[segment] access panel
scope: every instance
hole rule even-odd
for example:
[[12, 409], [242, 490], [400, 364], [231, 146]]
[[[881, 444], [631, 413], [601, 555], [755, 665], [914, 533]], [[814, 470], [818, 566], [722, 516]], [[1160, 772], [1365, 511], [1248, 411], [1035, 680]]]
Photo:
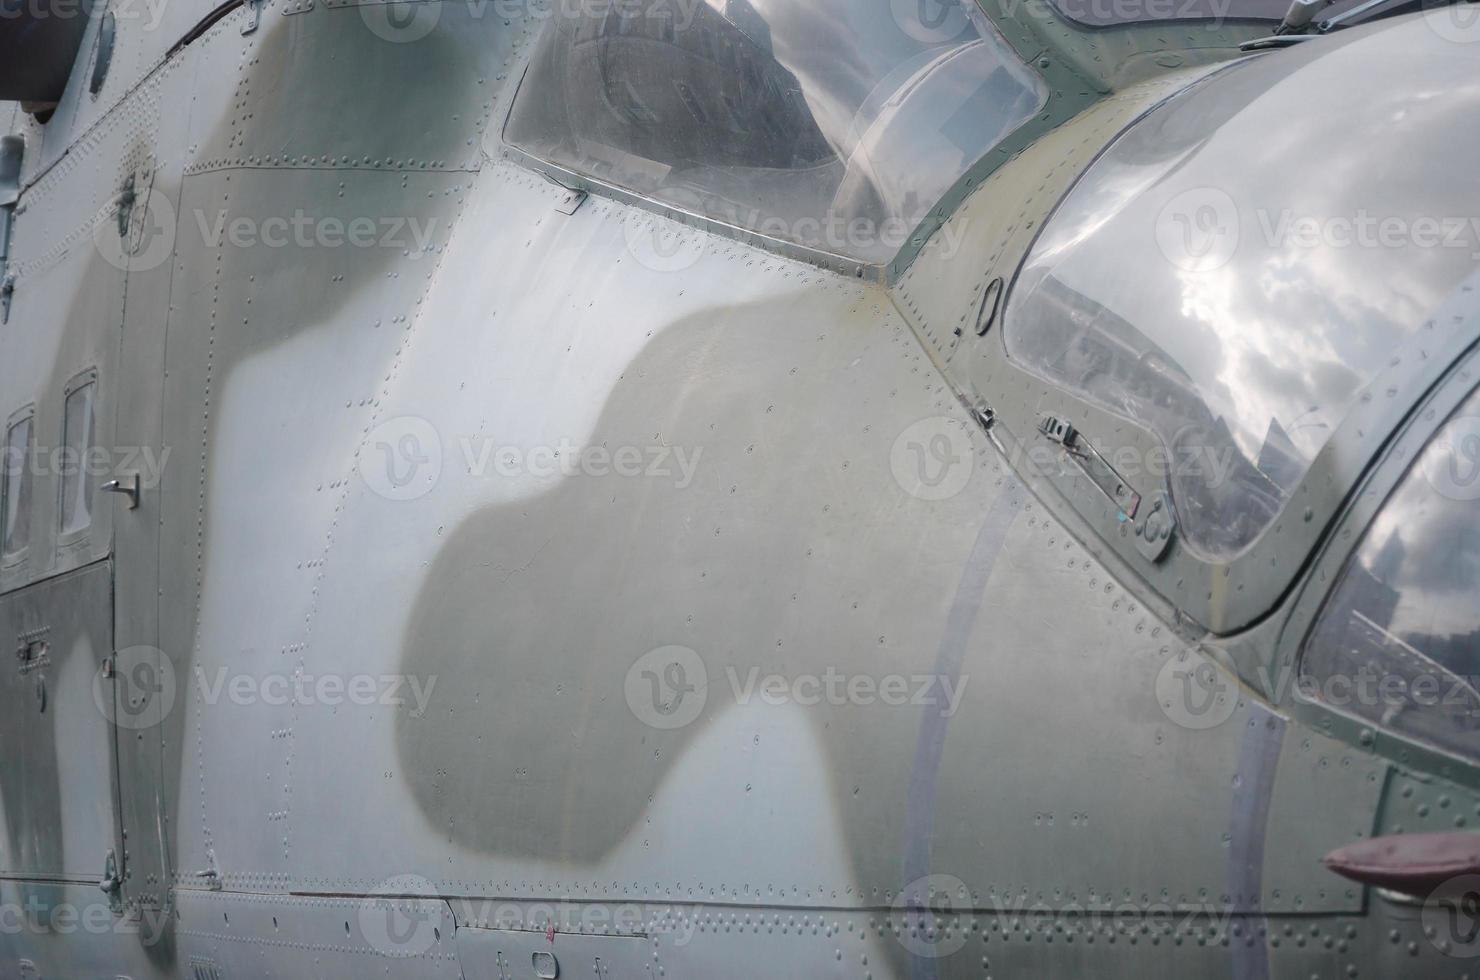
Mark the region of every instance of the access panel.
[[6, 758], [0, 768], [0, 810], [5, 831], [0, 840], [0, 877], [36, 881], [102, 881], [120, 877], [113, 729], [112, 622], [111, 565], [102, 562], [0, 597], [0, 643], [10, 648], [0, 665], [0, 750]]

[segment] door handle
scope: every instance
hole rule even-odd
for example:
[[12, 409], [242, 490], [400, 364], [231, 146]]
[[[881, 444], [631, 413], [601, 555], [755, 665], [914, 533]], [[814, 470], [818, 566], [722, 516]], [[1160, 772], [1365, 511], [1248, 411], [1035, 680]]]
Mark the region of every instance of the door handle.
[[140, 505], [141, 481], [138, 473], [133, 475], [112, 480], [99, 487], [100, 492], [120, 494], [127, 498], [127, 507], [131, 510], [137, 509]]

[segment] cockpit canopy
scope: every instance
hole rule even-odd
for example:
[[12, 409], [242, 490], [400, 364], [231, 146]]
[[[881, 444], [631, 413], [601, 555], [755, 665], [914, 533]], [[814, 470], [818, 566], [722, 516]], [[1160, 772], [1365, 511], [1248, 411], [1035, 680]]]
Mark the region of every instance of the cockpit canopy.
[[744, 231], [874, 266], [889, 262], [929, 211], [977, 160], [1042, 106], [1047, 90], [971, 3], [941, 5], [927, 24], [915, 0], [877, 8], [844, 0], [637, 0], [557, 17], [540, 40], [504, 131], [506, 142], [541, 162]]
[[[1447, 353], [1466, 328], [1440, 310], [1478, 268], [1480, 221], [1471, 217], [1480, 179], [1454, 162], [1480, 153], [1480, 128], [1466, 123], [1480, 114], [1480, 88], [1470, 56], [1451, 45], [1386, 45], [1380, 71], [1354, 32], [1293, 52], [1242, 62], [1186, 92], [1124, 134], [1088, 172], [1051, 218], [1021, 270], [1008, 304], [1005, 335], [1010, 357], [1038, 376], [1150, 431], [1169, 449], [1169, 486], [1185, 544], [1210, 562], [1228, 562], [1249, 548], [1274, 524], [1334, 437], [1367, 402], [1380, 401], [1405, 412], [1420, 393], [1389, 382], [1387, 374]], [[1435, 80], [1432, 87], [1396, 83], [1407, 76]], [[1344, 461], [1360, 470], [1367, 458]]]

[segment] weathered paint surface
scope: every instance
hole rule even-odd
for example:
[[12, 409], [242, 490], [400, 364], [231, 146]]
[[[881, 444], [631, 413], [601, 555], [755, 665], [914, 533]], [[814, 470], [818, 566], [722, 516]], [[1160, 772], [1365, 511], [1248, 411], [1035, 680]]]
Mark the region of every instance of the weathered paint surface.
[[[29, 553], [0, 569], [0, 617], [62, 589], [92, 610], [111, 576], [114, 620], [51, 667], [6, 677], [4, 734], [27, 745], [0, 768], [0, 904], [37, 913], [0, 922], [0, 977], [533, 976], [541, 951], [560, 955], [563, 975], [721, 977], [1145, 976], [1464, 976], [1425, 937], [1418, 910], [1378, 900], [1319, 866], [1328, 850], [1399, 823], [1421, 829], [1480, 806], [1473, 790], [1339, 739], [1237, 685], [1216, 653], [1055, 506], [1038, 498], [958, 396], [999, 392], [956, 358], [957, 332], [993, 270], [1010, 273], [1063, 192], [1125, 125], [1206, 73], [1247, 33], [1141, 29], [1095, 47], [1062, 26], [1036, 29], [1075, 70], [1054, 83], [1041, 132], [969, 195], [960, 256], [925, 248], [914, 271], [889, 288], [815, 268], [600, 196], [564, 214], [564, 190], [504, 158], [498, 134], [542, 15], [447, 2], [390, 6], [300, 2], [234, 10], [175, 52], [210, 5], [174, 5], [120, 31], [108, 84], [92, 99], [83, 62], [49, 124], [6, 106], [10, 130], [27, 137], [25, 184], [10, 253], [15, 298], [0, 337], [0, 415], [34, 406], [39, 441], [56, 444], [68, 380], [98, 371], [98, 421], [114, 470], [144, 475], [139, 509], [101, 493], [86, 536], [57, 541], [58, 473], [37, 477]], [[1180, 725], [1158, 702], [1158, 680], [1172, 664], [1216, 659], [1232, 705], [1221, 725]], [[146, 711], [83, 738], [57, 727], [91, 704], [113, 719], [142, 689]], [[121, 858], [120, 913], [97, 888], [110, 848]], [[40, 674], [66, 708], [26, 716]], [[951, 494], [927, 492], [945, 461], [970, 470]], [[108, 643], [124, 676], [77, 668]], [[300, 215], [319, 236], [331, 221], [338, 244], [294, 239]], [[668, 647], [689, 667], [676, 676], [644, 655]], [[85, 810], [110, 829], [96, 840], [68, 822]], [[77, 800], [79, 780], [112, 760], [93, 797]], [[357, 219], [373, 223], [372, 245], [342, 244]]]

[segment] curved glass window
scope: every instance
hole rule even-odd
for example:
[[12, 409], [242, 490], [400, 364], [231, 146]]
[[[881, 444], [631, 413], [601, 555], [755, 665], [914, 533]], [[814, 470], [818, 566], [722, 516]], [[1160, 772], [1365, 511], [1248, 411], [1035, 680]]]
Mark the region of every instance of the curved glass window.
[[63, 536], [76, 534], [86, 529], [91, 523], [94, 484], [98, 481], [91, 478], [95, 445], [94, 408], [96, 381], [88, 381], [67, 394], [64, 404], [64, 451], [61, 478], [60, 532]]
[[1376, 517], [1338, 583], [1306, 645], [1300, 691], [1310, 699], [1341, 708], [1384, 727], [1480, 759], [1480, 551], [1480, 394], [1478, 390], [1435, 437]]
[[[1143, 0], [1134, 3], [1123, 0], [1049, 0], [1061, 15], [1078, 24], [1090, 27], [1110, 27], [1138, 23], [1205, 20], [1210, 21], [1264, 21], [1281, 22], [1291, 7], [1287, 0]], [[1356, 6], [1359, 0], [1334, 0], [1331, 6], [1321, 12], [1321, 18], [1330, 17]]]
[[3, 473], [0, 473], [0, 557], [7, 559], [17, 556], [27, 548], [29, 540], [30, 500], [31, 483], [29, 462], [32, 450], [33, 416], [27, 415], [10, 424], [6, 437]]
[[[1476, 228], [1455, 216], [1454, 195], [1480, 192], [1480, 177], [1454, 175], [1454, 153], [1480, 153], [1480, 128], [1458, 125], [1480, 111], [1480, 88], [1471, 69], [1417, 44], [1374, 73], [1367, 47], [1332, 43], [1245, 61], [1191, 88], [1131, 128], [1091, 167], [1047, 223], [1019, 273], [1005, 315], [1008, 355], [1029, 371], [1158, 435], [1169, 452], [1168, 482], [1184, 543], [1204, 560], [1226, 562], [1243, 553], [1270, 527], [1317, 457], [1378, 378], [1405, 352], [1427, 344], [1428, 357], [1453, 328], [1446, 317], [1419, 341], [1429, 320], [1475, 270]], [[1444, 89], [1445, 99], [1420, 100], [1390, 80], [1423, 71]], [[1336, 100], [1291, 120], [1284, 106], [1315, 90]], [[1332, 146], [1363, 149], [1333, 158]]]
[[602, 11], [560, 14], [542, 36], [505, 128], [505, 141], [535, 158], [682, 210], [748, 231], [871, 264], [889, 262], [929, 211], [972, 164], [1037, 111], [1047, 96], [1041, 80], [1020, 62], [973, 3], [895, 2], [881, 9], [847, 0], [631, 0]]

